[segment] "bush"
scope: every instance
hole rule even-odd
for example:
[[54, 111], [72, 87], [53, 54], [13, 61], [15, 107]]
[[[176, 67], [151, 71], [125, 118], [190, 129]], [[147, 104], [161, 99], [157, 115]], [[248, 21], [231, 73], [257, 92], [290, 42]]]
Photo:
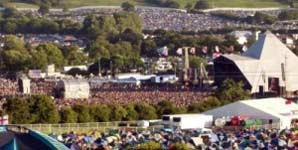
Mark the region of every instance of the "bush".
[[90, 115], [90, 108], [88, 106], [84, 105], [77, 105], [73, 107], [73, 109], [78, 115], [78, 122], [81, 123], [88, 122], [92, 122], [93, 120], [93, 119]]
[[148, 104], [144, 103], [140, 103], [135, 105], [135, 109], [138, 113], [139, 117], [137, 118], [140, 120], [147, 120], [156, 119], [157, 117], [156, 111], [154, 107]]
[[194, 7], [194, 8], [199, 10], [204, 9], [209, 9], [210, 7], [210, 6], [207, 0], [201, 0], [197, 1]]
[[172, 145], [169, 147], [169, 150], [190, 150], [190, 149], [186, 144], [180, 143], [176, 143]]
[[63, 123], [77, 123], [78, 121], [78, 115], [74, 110], [73, 112], [72, 108], [63, 108], [60, 112], [60, 118], [61, 118], [60, 122]]
[[155, 142], [150, 142], [136, 146], [132, 148], [127, 148], [130, 150], [162, 150], [162, 148], [160, 144]]

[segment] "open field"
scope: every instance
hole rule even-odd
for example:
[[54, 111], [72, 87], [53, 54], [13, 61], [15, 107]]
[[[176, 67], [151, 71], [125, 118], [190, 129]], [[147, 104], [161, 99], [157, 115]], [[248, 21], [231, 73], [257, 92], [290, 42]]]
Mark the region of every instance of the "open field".
[[[276, 0], [208, 0], [211, 6], [214, 7], [220, 8], [224, 7], [239, 8], [259, 8], [278, 7], [287, 7], [286, 5], [281, 3]], [[117, 6], [121, 5], [121, 3], [128, 1], [132, 2], [136, 5], [145, 6], [152, 6], [152, 4], [146, 3], [145, 0], [67, 0], [66, 4], [70, 7], [91, 6]], [[11, 3], [11, 5], [13, 5], [19, 8], [33, 8], [37, 7], [36, 5], [32, 5], [23, 3]], [[181, 6], [183, 9], [186, 4], [190, 3], [194, 5], [195, 4], [197, 0], [174, 0], [177, 1]]]

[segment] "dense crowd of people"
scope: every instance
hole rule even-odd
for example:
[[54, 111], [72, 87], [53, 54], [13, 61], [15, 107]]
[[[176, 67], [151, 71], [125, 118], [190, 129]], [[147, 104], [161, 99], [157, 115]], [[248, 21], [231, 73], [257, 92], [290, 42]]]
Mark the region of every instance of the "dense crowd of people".
[[[297, 29], [296, 22], [290, 22], [290, 24], [276, 23], [272, 25], [268, 25], [252, 24], [238, 20], [232, 20], [214, 15], [211, 14], [219, 12], [222, 13], [227, 13], [232, 14], [241, 18], [245, 18], [249, 16], [253, 16], [256, 11], [238, 10], [220, 10], [201, 13], [189, 13], [183, 10], [171, 9], [165, 8], [143, 7], [137, 7], [136, 11], [144, 21], [144, 30], [153, 30], [160, 29], [178, 31], [205, 31], [211, 29], [221, 29], [229, 27], [232, 28], [239, 28], [237, 27], [248, 28], [256, 27], [263, 28], [272, 28], [277, 30], [282, 29]], [[94, 8], [82, 8], [74, 9], [67, 12], [53, 11], [47, 16], [53, 19], [70, 19], [74, 21], [82, 23], [84, 20], [84, 18], [90, 14], [103, 15], [112, 15], [117, 12], [121, 11], [121, 9], [117, 7], [108, 7]], [[261, 13], [277, 17], [282, 10], [265, 10]], [[38, 13], [33, 11], [32, 13]]]
[[160, 129], [162, 130], [146, 131], [115, 131], [108, 133], [93, 132], [89, 134], [79, 134], [72, 132], [59, 135], [50, 135], [74, 150], [83, 150], [87, 148], [97, 150], [105, 150], [116, 149], [123, 150], [129, 147], [134, 147], [144, 143], [153, 142], [160, 144], [162, 148], [167, 149], [176, 143], [181, 143], [186, 144], [190, 149], [205, 150], [254, 150], [291, 150], [298, 149], [298, 134], [297, 130], [291, 129], [282, 130], [270, 129], [244, 129], [237, 131], [220, 130], [211, 132], [202, 132], [202, 130], [190, 130], [186, 131], [176, 130], [170, 130]]
[[[123, 105], [132, 103], [137, 102], [145, 102], [151, 104], [156, 104], [161, 101], [166, 100], [172, 102], [178, 106], [187, 106], [196, 101], [204, 100], [206, 98], [210, 95], [210, 93], [194, 87], [190, 87], [178, 85], [149, 85], [139, 86], [123, 84], [117, 84], [109, 83], [101, 84], [98, 86], [91, 86], [90, 93], [90, 97], [87, 99], [64, 99], [60, 97], [57, 97], [58, 93], [56, 92], [62, 92], [56, 90], [57, 85], [57, 81], [31, 80], [30, 87], [31, 95], [42, 94], [51, 96], [56, 97], [55, 103], [60, 107], [67, 106], [71, 106], [84, 103], [85, 104], [123, 104]], [[23, 96], [20, 90], [20, 86], [17, 80], [15, 80], [4, 78], [0, 78], [0, 96], [4, 98], [11, 96]]]

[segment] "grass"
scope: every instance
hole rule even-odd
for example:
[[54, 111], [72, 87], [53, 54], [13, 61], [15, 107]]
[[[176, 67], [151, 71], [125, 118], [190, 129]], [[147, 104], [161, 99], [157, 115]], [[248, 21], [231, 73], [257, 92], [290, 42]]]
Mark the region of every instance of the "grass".
[[9, 6], [13, 6], [17, 8], [38, 8], [38, 6], [36, 5], [25, 3], [12, 2], [7, 5]]
[[[281, 3], [276, 0], [208, 0], [211, 6], [216, 7], [222, 8], [225, 7], [230, 7], [234, 8], [238, 7], [243, 8], [258, 8], [279, 7], [286, 7], [286, 5]], [[67, 0], [67, 5], [70, 7], [91, 6], [118, 6], [127, 1], [134, 3], [135, 5], [148, 6], [153, 6], [145, 2], [145, 0]], [[10, 4], [15, 6], [18, 8], [35, 8], [39, 6], [22, 3], [10, 3]], [[184, 8], [186, 4], [190, 3], [194, 5], [195, 4], [197, 0], [174, 0], [177, 1], [181, 6], [181, 8]]]

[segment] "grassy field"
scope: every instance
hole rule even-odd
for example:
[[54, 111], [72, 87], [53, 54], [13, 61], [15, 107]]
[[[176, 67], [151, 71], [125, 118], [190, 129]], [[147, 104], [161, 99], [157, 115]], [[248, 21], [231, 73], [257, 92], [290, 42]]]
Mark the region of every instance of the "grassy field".
[[[221, 7], [219, 8], [226, 7], [231, 7], [252, 8], [258, 8], [277, 7], [285, 7], [287, 6], [281, 3], [277, 1], [279, 0], [208, 0], [211, 6], [216, 7]], [[67, 2], [68, 6], [72, 7], [89, 6], [117, 6], [121, 5], [121, 3], [128, 1], [132, 2], [136, 5], [146, 6], [150, 6], [150, 4], [144, 2], [144, 0], [67, 0]], [[13, 5], [19, 8], [33, 8], [37, 7], [36, 5], [32, 5], [21, 3], [11, 3], [11, 5]], [[181, 4], [181, 8], [185, 8], [183, 7], [188, 3], [195, 4], [197, 0], [174, 0]]]
[[15, 2], [7, 4], [10, 6], [13, 6], [17, 8], [39, 8], [37, 7], [39, 6], [25, 3], [18, 3]]

